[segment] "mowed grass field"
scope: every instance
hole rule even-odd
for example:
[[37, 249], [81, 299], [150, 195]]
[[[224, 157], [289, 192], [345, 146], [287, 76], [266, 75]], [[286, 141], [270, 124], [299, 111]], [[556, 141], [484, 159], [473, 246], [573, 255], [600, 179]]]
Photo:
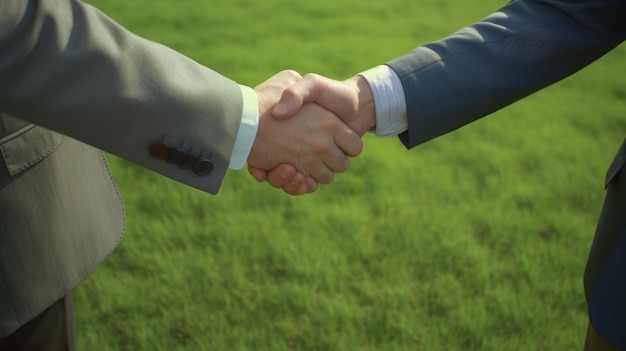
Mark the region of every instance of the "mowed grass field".
[[[580, 73], [471, 125], [407, 151], [397, 139], [365, 135], [363, 154], [352, 160], [350, 169], [312, 195], [292, 198], [266, 184], [257, 184], [244, 170], [229, 172], [217, 197], [197, 191], [115, 157], [109, 158], [128, 212], [126, 236], [116, 252], [75, 291], [77, 342], [81, 350], [581, 350], [588, 321], [581, 278], [604, 196], [603, 176], [626, 132], [626, 47], [621, 46]], [[447, 35], [499, 8], [505, 1], [387, 0], [248, 1], [240, 0], [93, 0], [89, 1], [135, 33], [174, 48], [244, 85], [254, 86], [282, 69], [319, 73], [339, 80], [408, 52], [418, 45]]]

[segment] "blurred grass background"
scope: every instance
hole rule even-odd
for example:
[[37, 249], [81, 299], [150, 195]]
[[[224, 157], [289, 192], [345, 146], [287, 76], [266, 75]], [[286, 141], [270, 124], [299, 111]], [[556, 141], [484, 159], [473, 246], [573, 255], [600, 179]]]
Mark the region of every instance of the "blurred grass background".
[[[581, 350], [587, 321], [582, 284], [582, 274], [604, 196], [603, 176], [626, 131], [626, 49], [623, 45], [582, 72], [467, 127], [407, 152], [396, 139], [365, 135], [363, 154], [352, 161], [350, 170], [312, 195], [292, 198], [266, 184], [258, 184], [244, 171], [230, 171], [218, 196], [207, 195], [111, 156], [110, 161], [128, 211], [128, 231], [119, 249], [75, 291], [78, 349], [82, 350]], [[135, 33], [174, 48], [242, 84], [253, 86], [286, 68], [343, 79], [405, 53], [421, 43], [437, 39], [489, 14], [506, 1], [375, 0], [318, 0], [314, 2], [229, 0], [133, 0], [93, 0], [89, 1]]]

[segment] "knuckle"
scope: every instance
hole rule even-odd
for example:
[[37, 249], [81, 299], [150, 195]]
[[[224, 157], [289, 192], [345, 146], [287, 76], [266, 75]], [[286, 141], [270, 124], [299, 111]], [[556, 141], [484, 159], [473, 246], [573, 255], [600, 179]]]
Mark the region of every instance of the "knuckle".
[[302, 77], [297, 71], [293, 70], [284, 70], [285, 74], [292, 78], [296, 79], [297, 80], [301, 79]]
[[305, 80], [311, 81], [315, 83], [321, 80], [321, 76], [319, 74], [313, 73], [308, 73], [304, 75], [302, 79]]
[[303, 79], [312, 80], [316, 79], [318, 76], [317, 74], [313, 73], [306, 73], [303, 77]]
[[327, 132], [332, 132], [336, 130], [337, 128], [337, 122], [334, 118], [330, 118], [330, 114], [320, 113], [317, 118], [320, 129], [321, 129]]
[[331, 145], [324, 139], [314, 141], [311, 145], [312, 151], [316, 154], [325, 154], [330, 152], [331, 150]]

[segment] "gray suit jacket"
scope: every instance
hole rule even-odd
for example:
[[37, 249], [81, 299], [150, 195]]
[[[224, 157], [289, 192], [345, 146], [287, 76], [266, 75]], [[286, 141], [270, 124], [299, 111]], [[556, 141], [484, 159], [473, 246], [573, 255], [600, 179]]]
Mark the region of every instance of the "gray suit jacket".
[[[124, 228], [124, 213], [121, 201], [101, 150], [105, 150], [194, 187], [215, 194], [227, 170], [241, 118], [242, 98], [239, 86], [234, 82], [165, 47], [132, 35], [94, 8], [74, 0], [2, 0], [0, 4], [0, 234], [0, 337], [7, 335], [68, 292], [90, 273], [114, 248], [121, 238]], [[210, 159], [212, 170], [204, 162], [199, 170], [188, 165], [167, 163], [162, 157], [174, 155], [174, 149], [199, 161]]]

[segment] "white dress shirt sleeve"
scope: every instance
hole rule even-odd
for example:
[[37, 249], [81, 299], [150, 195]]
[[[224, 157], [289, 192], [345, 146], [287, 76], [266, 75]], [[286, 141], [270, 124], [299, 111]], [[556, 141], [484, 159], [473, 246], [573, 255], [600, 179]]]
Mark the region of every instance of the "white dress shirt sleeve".
[[372, 91], [375, 105], [376, 121], [376, 129], [371, 131], [374, 132], [379, 136], [387, 136], [400, 134], [408, 129], [408, 125], [406, 107], [406, 102], [403, 88], [400, 80], [396, 73], [387, 65], [381, 65], [359, 73], [368, 83]]
[[241, 122], [231, 159], [229, 166], [230, 169], [239, 170], [243, 167], [246, 162], [257, 134], [259, 121], [258, 104], [257, 96], [253, 89], [242, 85], [240, 85], [243, 98], [243, 105]]

